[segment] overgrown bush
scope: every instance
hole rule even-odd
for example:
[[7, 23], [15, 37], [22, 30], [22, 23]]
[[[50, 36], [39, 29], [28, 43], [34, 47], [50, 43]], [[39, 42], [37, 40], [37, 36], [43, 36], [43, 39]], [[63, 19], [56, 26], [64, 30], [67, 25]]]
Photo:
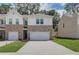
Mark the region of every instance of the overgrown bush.
[[0, 41], [3, 41], [4, 39], [2, 35], [0, 35]]

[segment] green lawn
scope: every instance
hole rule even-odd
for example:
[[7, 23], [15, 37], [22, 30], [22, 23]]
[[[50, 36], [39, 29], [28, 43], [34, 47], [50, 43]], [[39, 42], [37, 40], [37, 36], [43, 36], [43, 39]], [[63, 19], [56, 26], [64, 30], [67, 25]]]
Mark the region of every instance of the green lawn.
[[54, 38], [53, 41], [57, 43], [66, 47], [76, 52], [79, 52], [79, 40], [78, 39], [66, 38], [68, 39], [64, 38]]
[[19, 50], [26, 42], [18, 41], [14, 42], [13, 42], [9, 44], [7, 44], [4, 46], [0, 47], [0, 52], [15, 52]]

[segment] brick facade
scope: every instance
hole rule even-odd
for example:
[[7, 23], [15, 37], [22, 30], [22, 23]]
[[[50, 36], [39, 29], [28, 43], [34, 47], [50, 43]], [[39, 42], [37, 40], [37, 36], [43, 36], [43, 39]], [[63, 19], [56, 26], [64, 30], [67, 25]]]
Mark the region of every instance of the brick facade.
[[18, 32], [19, 34], [19, 39], [23, 39], [23, 26], [21, 25], [6, 25], [6, 29], [5, 27], [6, 31], [5, 29], [6, 34], [5, 32], [6, 36], [7, 40], [8, 38], [8, 33], [11, 32]]
[[28, 26], [28, 30], [30, 31], [34, 31], [34, 32], [39, 31], [43, 32], [42, 31], [44, 32], [53, 30], [52, 29], [52, 26], [48, 25], [50, 26], [46, 25], [30, 25], [32, 26]]

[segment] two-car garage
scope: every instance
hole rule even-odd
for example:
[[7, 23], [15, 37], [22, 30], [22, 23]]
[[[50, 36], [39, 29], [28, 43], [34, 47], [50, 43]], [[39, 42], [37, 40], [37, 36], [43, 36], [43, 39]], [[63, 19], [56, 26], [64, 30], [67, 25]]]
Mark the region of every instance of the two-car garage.
[[[50, 38], [50, 32], [30, 32], [30, 37], [29, 35], [30, 39], [31, 40], [33, 41], [34, 40], [38, 41], [36, 40], [49, 40]], [[17, 32], [9, 32], [8, 35], [8, 40], [14, 40], [12, 41], [17, 40], [19, 39], [19, 33]], [[28, 39], [28, 38], [27, 37], [27, 39]]]

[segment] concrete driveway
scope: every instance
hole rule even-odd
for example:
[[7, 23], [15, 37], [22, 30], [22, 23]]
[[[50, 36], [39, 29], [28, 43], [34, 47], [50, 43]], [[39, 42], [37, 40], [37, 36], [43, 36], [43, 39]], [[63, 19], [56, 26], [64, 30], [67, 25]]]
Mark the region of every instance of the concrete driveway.
[[27, 44], [16, 53], [19, 54], [24, 55], [22, 54], [27, 55], [56, 55], [63, 54], [61, 55], [70, 54], [74, 54], [74, 52], [56, 43], [51, 41], [28, 41], [30, 42], [26, 43]]

